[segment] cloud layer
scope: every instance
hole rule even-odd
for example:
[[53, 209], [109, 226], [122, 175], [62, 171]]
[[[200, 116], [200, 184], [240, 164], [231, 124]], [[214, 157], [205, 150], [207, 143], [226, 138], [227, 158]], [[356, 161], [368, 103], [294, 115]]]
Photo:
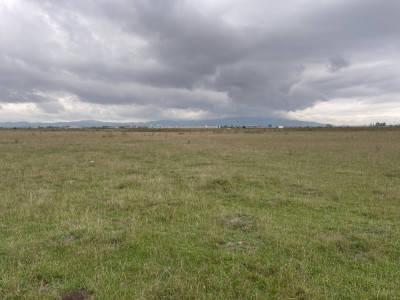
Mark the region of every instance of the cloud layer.
[[[222, 0], [218, 1], [182, 0], [161, 1], [157, 0], [116, 1], [96, 0], [78, 1], [0, 0], [0, 118], [7, 121], [18, 120], [46, 121], [87, 119], [118, 120], [153, 120], [167, 118], [211, 118], [244, 115], [249, 116], [266, 116], [277, 115], [298, 118], [312, 118], [313, 114], [322, 122], [324, 117], [332, 123], [360, 124], [388, 118], [395, 123], [400, 123], [400, 41], [398, 32], [400, 4], [399, 0], [294, 0], [276, 1], [254, 0]], [[339, 103], [358, 103], [366, 109], [348, 113], [344, 120], [339, 113], [332, 121], [332, 110]]]

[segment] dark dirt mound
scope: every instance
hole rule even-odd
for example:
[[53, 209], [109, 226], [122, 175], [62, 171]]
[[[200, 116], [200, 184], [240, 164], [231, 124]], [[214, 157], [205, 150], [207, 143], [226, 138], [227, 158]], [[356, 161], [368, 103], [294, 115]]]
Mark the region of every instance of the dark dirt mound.
[[83, 289], [81, 290], [75, 290], [66, 292], [60, 295], [62, 300], [84, 300], [89, 298], [90, 296], [89, 292]]

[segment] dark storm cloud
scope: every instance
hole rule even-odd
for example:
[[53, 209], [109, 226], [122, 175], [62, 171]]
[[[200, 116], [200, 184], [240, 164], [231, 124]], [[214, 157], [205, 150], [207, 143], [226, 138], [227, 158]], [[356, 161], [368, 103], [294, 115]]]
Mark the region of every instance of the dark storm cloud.
[[334, 72], [335, 72], [341, 69], [346, 68], [350, 66], [350, 61], [341, 55], [337, 55], [337, 56], [330, 58], [330, 62], [329, 71]]
[[[277, 110], [289, 111], [310, 107], [317, 101], [327, 101], [333, 97], [367, 97], [382, 93], [400, 93], [399, 72], [394, 69], [386, 69], [385, 62], [395, 61], [400, 48], [398, 33], [400, 2], [396, 0], [310, 1], [187, 1], [181, 0], [93, 1], [24, 1], [0, 2], [0, 103], [35, 102], [47, 112], [56, 113], [64, 109], [59, 100], [62, 95], [71, 95], [83, 102], [105, 104], [119, 104], [150, 105], [159, 109], [198, 109], [215, 115], [244, 113], [257, 114], [270, 113]], [[318, 79], [309, 74], [322, 74]]]

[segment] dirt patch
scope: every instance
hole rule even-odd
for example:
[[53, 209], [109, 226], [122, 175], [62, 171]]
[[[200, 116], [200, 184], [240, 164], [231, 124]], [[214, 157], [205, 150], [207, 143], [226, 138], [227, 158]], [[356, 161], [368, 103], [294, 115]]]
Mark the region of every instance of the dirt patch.
[[233, 224], [237, 223], [242, 219], [240, 217], [236, 217], [227, 221], [229, 222], [227, 223]]
[[227, 246], [231, 246], [242, 245], [243, 243], [243, 241], [239, 241], [235, 242], [230, 241], [225, 244]]
[[78, 182], [78, 180], [74, 179], [68, 179], [70, 180], [66, 180], [65, 183], [68, 184], [73, 184]]
[[61, 296], [61, 300], [84, 300], [89, 298], [90, 296], [89, 292], [87, 290], [81, 289], [83, 290], [76, 290], [68, 291], [60, 295]]
[[253, 217], [244, 215], [242, 216], [238, 216], [227, 220], [227, 223], [228, 227], [234, 230], [238, 230], [244, 233], [247, 233], [253, 230], [254, 225], [254, 221]]

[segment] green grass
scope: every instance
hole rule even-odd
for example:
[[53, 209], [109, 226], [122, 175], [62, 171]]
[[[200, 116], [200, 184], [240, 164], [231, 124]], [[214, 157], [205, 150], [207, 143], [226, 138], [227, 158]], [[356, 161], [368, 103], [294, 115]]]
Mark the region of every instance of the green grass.
[[84, 289], [95, 299], [399, 299], [400, 292], [400, 130], [391, 129], [251, 130], [231, 130], [177, 131], [106, 131], [0, 130], [0, 299], [54, 299], [66, 291]]

